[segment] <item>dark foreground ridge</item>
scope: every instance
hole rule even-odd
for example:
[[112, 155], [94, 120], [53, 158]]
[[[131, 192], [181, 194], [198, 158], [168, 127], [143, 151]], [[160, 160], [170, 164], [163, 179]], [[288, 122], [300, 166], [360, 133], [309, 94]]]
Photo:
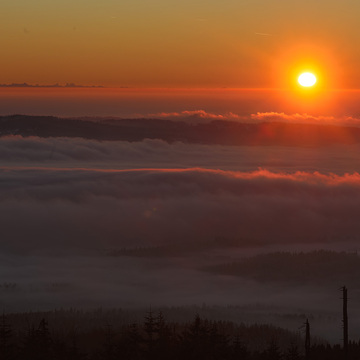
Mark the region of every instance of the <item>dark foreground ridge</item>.
[[250, 146], [267, 145], [290, 146], [326, 146], [336, 144], [353, 144], [360, 143], [360, 128], [328, 125], [300, 124], [293, 124], [278, 122], [252, 124], [221, 120], [217, 120], [205, 123], [191, 123], [184, 121], [176, 121], [153, 119], [124, 119], [102, 118], [61, 118], [49, 116], [38, 116], [12, 115], [0, 117], [0, 136], [13, 135], [47, 137], [77, 137], [89, 139], [115, 141], [141, 141], [145, 139], [160, 139], [170, 143], [178, 141], [186, 143], [213, 144], [239, 146], [245, 145]]

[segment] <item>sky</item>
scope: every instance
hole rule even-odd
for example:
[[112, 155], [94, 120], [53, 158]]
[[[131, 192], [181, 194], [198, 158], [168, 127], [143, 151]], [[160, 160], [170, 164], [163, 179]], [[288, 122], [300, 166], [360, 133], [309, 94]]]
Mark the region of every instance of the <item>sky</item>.
[[103, 0], [32, 0], [3, 0], [1, 4], [0, 21], [0, 42], [2, 46], [0, 83], [21, 83], [46, 84], [71, 82], [88, 85], [143, 87], [176, 87], [197, 88], [220, 87], [247, 88], [275, 88], [291, 86], [296, 72], [302, 67], [316, 70], [324, 88], [357, 88], [360, 78], [358, 67], [360, 56], [357, 45], [359, 41], [358, 20], [360, 5], [357, 0], [291, 0], [226, 0], [222, 1], [210, 0], [133, 0], [129, 1]]

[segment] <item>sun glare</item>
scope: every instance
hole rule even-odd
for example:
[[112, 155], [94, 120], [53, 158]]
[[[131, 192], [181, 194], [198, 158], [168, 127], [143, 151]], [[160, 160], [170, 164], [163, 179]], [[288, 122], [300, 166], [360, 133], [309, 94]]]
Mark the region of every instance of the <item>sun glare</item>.
[[301, 86], [305, 87], [309, 87], [314, 86], [317, 80], [315, 75], [309, 72], [304, 72], [306, 73], [302, 73], [298, 78], [298, 82]]

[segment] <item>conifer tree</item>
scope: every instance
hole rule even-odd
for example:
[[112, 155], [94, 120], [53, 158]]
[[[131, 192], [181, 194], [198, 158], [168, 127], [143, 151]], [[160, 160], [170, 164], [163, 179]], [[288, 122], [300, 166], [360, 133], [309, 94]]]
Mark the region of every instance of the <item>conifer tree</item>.
[[141, 335], [137, 324], [133, 323], [126, 328], [123, 332], [119, 342], [118, 351], [120, 359], [128, 359], [135, 360], [142, 359], [142, 350], [143, 338]]
[[52, 356], [52, 341], [48, 327], [48, 322], [44, 319], [42, 319], [39, 324], [38, 328], [36, 330], [33, 326], [29, 329], [21, 350], [22, 357], [25, 359], [38, 360], [49, 360]]
[[231, 359], [238, 359], [245, 360], [249, 358], [249, 352], [247, 348], [241, 341], [238, 335], [237, 335], [233, 343], [231, 355]]
[[146, 355], [148, 359], [153, 359], [154, 357], [154, 350], [157, 331], [157, 325], [156, 320], [151, 309], [145, 317], [144, 325], [144, 329], [146, 336]]
[[197, 360], [204, 356], [204, 353], [208, 350], [209, 338], [209, 332], [208, 323], [202, 320], [198, 314], [197, 314], [194, 320], [185, 330], [182, 335], [182, 349], [184, 358], [195, 359]]
[[291, 342], [290, 346], [287, 351], [285, 355], [285, 360], [300, 360], [300, 355], [299, 350], [296, 344], [292, 343]]
[[272, 340], [268, 347], [263, 353], [262, 359], [267, 360], [280, 360], [282, 359], [282, 355], [280, 351], [279, 347], [276, 341]]
[[12, 336], [13, 338], [12, 330], [10, 326], [7, 322], [7, 318], [6, 318], [5, 314], [3, 314], [0, 323], [0, 360], [9, 360], [13, 358], [14, 356], [14, 347], [12, 343]]
[[105, 360], [113, 360], [117, 359], [116, 349], [115, 342], [115, 333], [111, 327], [112, 326], [108, 326], [107, 329], [105, 336], [105, 341], [104, 341], [101, 353], [101, 358]]
[[169, 327], [166, 323], [162, 312], [159, 312], [156, 318], [156, 323], [155, 321], [156, 326], [157, 338], [155, 344], [155, 353], [156, 359], [168, 359], [171, 357], [172, 347], [174, 344], [174, 340]]

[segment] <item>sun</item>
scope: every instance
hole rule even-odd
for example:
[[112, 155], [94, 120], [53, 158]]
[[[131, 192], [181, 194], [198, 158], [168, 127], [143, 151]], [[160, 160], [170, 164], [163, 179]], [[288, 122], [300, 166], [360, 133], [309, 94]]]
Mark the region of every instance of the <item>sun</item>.
[[303, 72], [298, 78], [298, 82], [301, 86], [306, 87], [310, 87], [314, 86], [317, 81], [317, 80], [316, 76], [312, 73], [308, 72]]

